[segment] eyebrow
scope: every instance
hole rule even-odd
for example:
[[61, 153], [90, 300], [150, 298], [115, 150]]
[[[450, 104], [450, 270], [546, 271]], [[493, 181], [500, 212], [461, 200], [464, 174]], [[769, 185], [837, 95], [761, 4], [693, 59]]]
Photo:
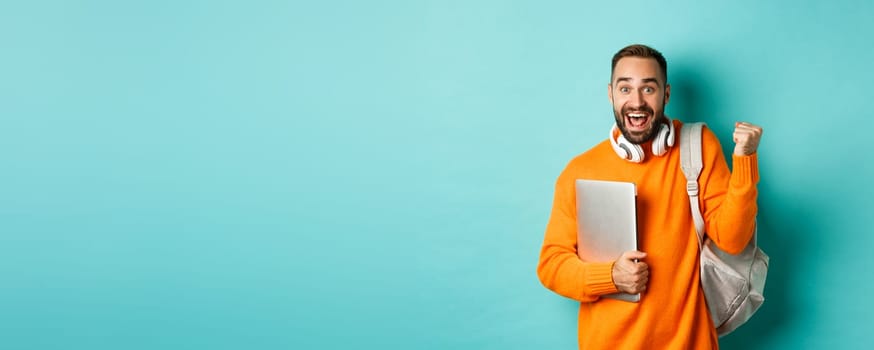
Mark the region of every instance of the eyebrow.
[[[657, 78], [651, 77], [649, 78], [644, 78], [640, 80], [644, 83], [655, 83], [660, 86], [660, 84]], [[631, 82], [633, 78], [627, 77], [620, 77], [616, 79], [616, 83], [625, 82]]]

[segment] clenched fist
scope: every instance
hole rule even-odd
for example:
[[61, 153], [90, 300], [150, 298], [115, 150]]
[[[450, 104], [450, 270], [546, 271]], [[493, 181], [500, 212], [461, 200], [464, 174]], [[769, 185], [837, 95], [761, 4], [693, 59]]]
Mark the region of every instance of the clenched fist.
[[737, 122], [735, 128], [733, 135], [733, 139], [735, 143], [734, 155], [741, 156], [746, 156], [754, 154], [757, 150], [762, 133], [762, 127], [745, 122]]

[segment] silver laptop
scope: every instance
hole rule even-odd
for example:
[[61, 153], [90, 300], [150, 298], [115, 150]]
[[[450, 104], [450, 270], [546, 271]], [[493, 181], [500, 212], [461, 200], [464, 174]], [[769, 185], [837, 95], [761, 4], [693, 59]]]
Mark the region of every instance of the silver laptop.
[[[576, 190], [578, 233], [578, 240], [577, 249], [579, 257], [584, 261], [599, 262], [613, 262], [624, 252], [637, 249], [636, 190], [634, 183], [577, 179], [576, 184]], [[640, 300], [640, 294], [615, 293], [604, 297], [636, 302]]]

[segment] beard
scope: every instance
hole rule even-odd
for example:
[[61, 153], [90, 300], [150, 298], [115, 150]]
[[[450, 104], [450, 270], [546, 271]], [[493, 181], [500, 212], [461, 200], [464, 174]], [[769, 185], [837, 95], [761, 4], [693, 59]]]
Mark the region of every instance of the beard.
[[[657, 126], [666, 121], [666, 117], [664, 115], [664, 110], [655, 111], [648, 106], [643, 106], [639, 108], [632, 109], [623, 106], [620, 111], [614, 110], [614, 117], [617, 125], [625, 139], [634, 144], [642, 144], [654, 139], [658, 132]], [[625, 123], [625, 115], [636, 112], [642, 112], [652, 116], [649, 127], [645, 130], [639, 132], [635, 131], [633, 132], [628, 130]]]

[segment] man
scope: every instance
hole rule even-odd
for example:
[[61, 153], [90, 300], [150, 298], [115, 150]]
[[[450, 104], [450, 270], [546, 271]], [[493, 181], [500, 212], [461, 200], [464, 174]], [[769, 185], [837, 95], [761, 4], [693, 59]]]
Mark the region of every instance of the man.
[[[581, 302], [578, 315], [578, 340], [580, 349], [718, 349], [718, 338], [705, 301], [699, 278], [699, 247], [686, 191], [686, 181], [679, 164], [678, 136], [682, 123], [668, 119], [663, 110], [670, 99], [670, 86], [667, 82], [667, 64], [660, 52], [643, 45], [631, 45], [614, 54], [608, 93], [614, 111], [615, 125], [608, 139], [573, 159], [558, 177], [552, 211], [547, 227], [537, 270], [541, 282], [550, 290]], [[701, 185], [700, 201], [708, 235], [722, 250], [738, 254], [746, 245], [753, 234], [756, 206], [758, 174], [756, 152], [762, 132], [760, 127], [747, 123], [736, 123], [734, 133], [733, 171], [729, 171], [721, 146], [711, 130], [704, 128], [702, 144], [703, 168], [699, 181]], [[575, 179], [588, 179], [633, 182], [637, 187], [638, 251], [626, 251], [614, 261], [583, 261], [577, 257], [577, 236]], [[638, 303], [600, 297], [617, 292], [642, 293]]]

